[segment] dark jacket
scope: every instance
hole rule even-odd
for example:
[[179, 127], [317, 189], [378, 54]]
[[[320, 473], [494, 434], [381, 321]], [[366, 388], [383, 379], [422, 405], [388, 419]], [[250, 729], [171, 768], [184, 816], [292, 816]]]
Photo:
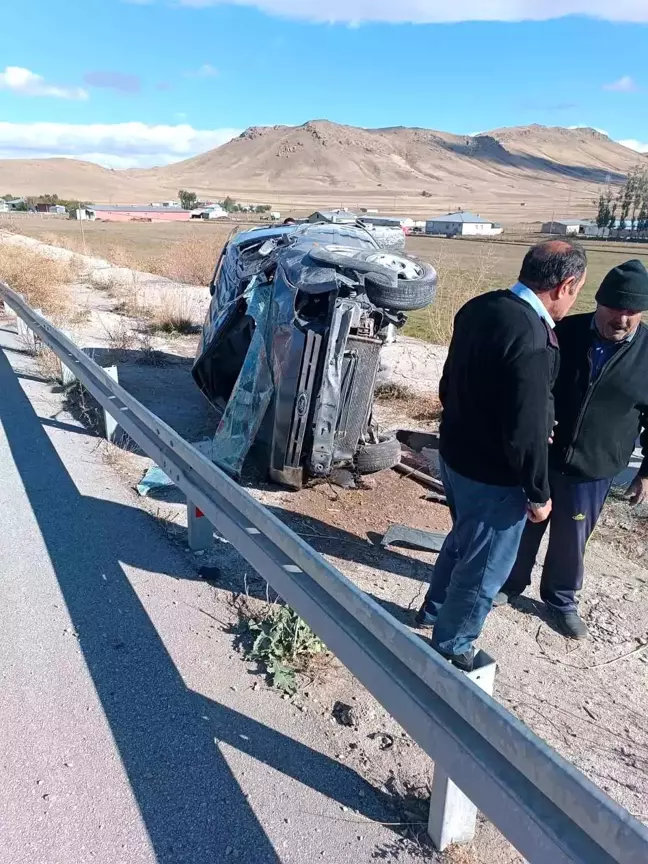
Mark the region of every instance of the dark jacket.
[[570, 316], [558, 324], [555, 331], [560, 344], [561, 366], [554, 392], [557, 424], [554, 435], [554, 442], [550, 449], [550, 465], [563, 473], [587, 479], [610, 479], [627, 467], [640, 431], [644, 458], [639, 474], [648, 478], [648, 435], [645, 430], [648, 422], [648, 328], [642, 323], [631, 341], [620, 346], [603, 367], [597, 379], [590, 383], [590, 353], [597, 334], [592, 328], [592, 313]]
[[483, 483], [507, 487], [522, 486], [531, 503], [545, 503], [550, 497], [548, 478], [548, 438], [553, 425], [553, 403], [551, 391], [558, 370], [559, 358], [555, 334], [530, 305], [509, 291], [493, 291], [469, 301], [456, 315], [454, 332], [440, 386], [440, 397], [443, 409], [440, 431], [440, 453], [445, 462], [455, 471], [463, 476]]

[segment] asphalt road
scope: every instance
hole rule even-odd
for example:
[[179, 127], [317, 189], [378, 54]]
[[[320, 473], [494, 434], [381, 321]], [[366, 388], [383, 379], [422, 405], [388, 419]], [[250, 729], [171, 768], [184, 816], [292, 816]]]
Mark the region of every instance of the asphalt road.
[[[232, 648], [232, 636], [217, 621], [232, 615], [210, 587], [198, 580], [187, 554], [170, 544], [154, 518], [141, 509], [97, 451], [98, 442], [62, 411], [60, 398], [39, 380], [33, 360], [22, 353], [10, 326], [0, 323], [0, 400], [0, 808], [0, 860], [5, 864], [212, 864], [228, 861], [358, 864], [391, 857], [396, 835], [373, 820], [389, 821], [384, 801], [351, 769], [332, 758], [321, 730], [322, 718], [305, 716], [270, 690], [253, 688], [249, 670]], [[411, 860], [401, 849], [399, 862]]]

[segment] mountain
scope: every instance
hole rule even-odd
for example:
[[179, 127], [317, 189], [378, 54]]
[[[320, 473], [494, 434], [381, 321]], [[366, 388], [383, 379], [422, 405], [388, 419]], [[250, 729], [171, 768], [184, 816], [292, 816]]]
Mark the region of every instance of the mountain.
[[160, 168], [114, 171], [68, 159], [0, 161], [0, 186], [20, 195], [50, 192], [104, 202], [109, 200], [135, 203], [176, 196], [178, 188], [187, 188], [207, 197], [231, 196], [249, 201], [266, 202], [294, 209], [341, 204], [423, 214], [457, 208], [475, 209], [494, 218], [520, 221], [591, 213], [600, 184], [621, 183], [629, 170], [640, 161], [648, 166], [648, 158], [622, 146], [594, 129], [533, 126], [507, 128], [466, 136], [418, 128], [363, 129], [315, 119], [300, 126], [252, 127], [223, 146], [187, 160]]

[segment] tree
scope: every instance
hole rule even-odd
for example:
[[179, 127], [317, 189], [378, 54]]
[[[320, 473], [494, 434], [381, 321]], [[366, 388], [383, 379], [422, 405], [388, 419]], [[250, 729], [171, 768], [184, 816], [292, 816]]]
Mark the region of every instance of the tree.
[[231, 213], [239, 211], [240, 207], [235, 200], [228, 195], [221, 203], [221, 205], [226, 212]]
[[605, 228], [609, 227], [611, 212], [612, 201], [613, 197], [611, 188], [608, 186], [606, 190], [599, 195], [598, 202], [598, 210], [596, 223], [599, 228]]
[[182, 208], [186, 210], [192, 210], [196, 208], [198, 201], [198, 197], [196, 193], [185, 190], [179, 190], [178, 194], [181, 204]]

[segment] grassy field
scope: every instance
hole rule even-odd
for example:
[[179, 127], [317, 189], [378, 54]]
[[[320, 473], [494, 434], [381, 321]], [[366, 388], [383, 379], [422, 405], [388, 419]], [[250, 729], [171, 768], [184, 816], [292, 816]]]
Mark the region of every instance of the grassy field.
[[[210, 278], [219, 252], [233, 227], [231, 223], [104, 223], [22, 217], [6, 220], [0, 217], [0, 226], [47, 242], [65, 246], [78, 252], [105, 258], [118, 265], [128, 266], [196, 284], [206, 284]], [[529, 245], [541, 239], [537, 234], [494, 241], [481, 241], [418, 236], [408, 238], [407, 251], [433, 263], [439, 273], [439, 288], [436, 302], [428, 309], [410, 314], [405, 333], [440, 344], [449, 342], [455, 313], [471, 297], [488, 290], [511, 285], [517, 279], [522, 259]], [[648, 267], [648, 251], [636, 244], [604, 243], [589, 240], [583, 243], [589, 254], [588, 282], [580, 295], [574, 311], [580, 312], [594, 309], [594, 296], [602, 279], [611, 268], [630, 258], [640, 258]]]

